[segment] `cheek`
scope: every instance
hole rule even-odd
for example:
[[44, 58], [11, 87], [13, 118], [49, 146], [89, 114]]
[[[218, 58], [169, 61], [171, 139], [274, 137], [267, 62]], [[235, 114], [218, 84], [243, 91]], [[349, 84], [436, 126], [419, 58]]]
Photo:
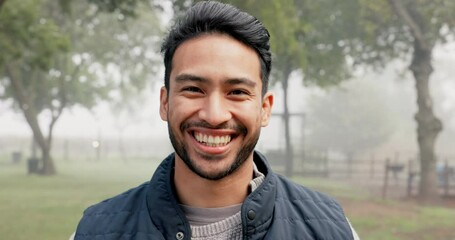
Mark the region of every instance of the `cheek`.
[[250, 103], [252, 104], [240, 104], [235, 108], [234, 109], [233, 114], [241, 123], [247, 127], [252, 128], [256, 128], [256, 127], [261, 125], [262, 117], [261, 106], [260, 104], [256, 104]]
[[191, 117], [197, 110], [197, 104], [194, 104], [194, 102], [187, 100], [183, 100], [177, 99], [172, 102], [171, 101], [169, 105], [168, 116], [169, 120], [178, 123], [176, 124], [181, 124], [181, 121], [183, 121], [186, 119]]

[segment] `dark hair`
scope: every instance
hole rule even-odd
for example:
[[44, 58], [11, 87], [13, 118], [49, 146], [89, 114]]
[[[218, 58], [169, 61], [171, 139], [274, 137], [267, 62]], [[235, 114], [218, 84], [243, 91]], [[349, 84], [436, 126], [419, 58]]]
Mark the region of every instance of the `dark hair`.
[[249, 14], [241, 11], [232, 5], [211, 1], [204, 1], [196, 4], [188, 10], [184, 16], [172, 28], [162, 44], [161, 51], [164, 55], [165, 75], [165, 87], [169, 90], [170, 73], [172, 69], [172, 60], [177, 47], [185, 41], [205, 33], [220, 33], [227, 34], [250, 47], [256, 51], [260, 60], [262, 84], [262, 94], [267, 93], [269, 75], [271, 70], [271, 58], [270, 45], [269, 41], [270, 37], [269, 33], [262, 23], [257, 19]]

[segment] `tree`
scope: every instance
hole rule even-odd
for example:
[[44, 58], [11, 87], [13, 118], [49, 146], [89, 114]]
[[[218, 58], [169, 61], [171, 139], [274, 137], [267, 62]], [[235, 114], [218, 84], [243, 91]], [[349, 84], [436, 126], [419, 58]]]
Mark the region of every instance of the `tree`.
[[[106, 77], [112, 81], [116, 86], [109, 92], [112, 97], [109, 103], [113, 114], [115, 118], [115, 124], [118, 131], [118, 149], [121, 155], [122, 160], [126, 162], [127, 158], [126, 150], [124, 144], [123, 134], [126, 127], [132, 124], [132, 119], [144, 106], [140, 104], [143, 100], [142, 95], [144, 91], [152, 83], [151, 79], [155, 80], [156, 73], [159, 71], [158, 62], [162, 59], [157, 55], [160, 38], [162, 34], [160, 23], [157, 17], [157, 10], [161, 10], [160, 6], [151, 1], [147, 8], [140, 8], [136, 6], [142, 2], [140, 0], [136, 3], [129, 6], [126, 2], [121, 6], [104, 6], [109, 2], [90, 0], [97, 4], [101, 4], [100, 8], [113, 14], [126, 17], [122, 25], [124, 29], [112, 28], [110, 21], [100, 21], [100, 30], [96, 34], [96, 39], [104, 39], [102, 46], [92, 40], [89, 48], [94, 50], [93, 54], [98, 55], [100, 60], [106, 67], [105, 71]], [[116, 0], [110, 3], [115, 4]], [[116, 39], [111, 38], [116, 35]]]
[[[25, 0], [19, 3], [10, 1], [5, 4], [0, 17], [0, 48], [5, 50], [0, 57], [0, 82], [5, 90], [1, 98], [10, 98], [14, 100], [18, 109], [22, 111], [33, 132], [33, 137], [41, 150], [41, 166], [40, 173], [47, 175], [55, 174], [56, 172], [51, 156], [52, 130], [64, 109], [77, 104], [90, 108], [101, 100], [109, 100], [117, 95], [134, 96], [130, 92], [134, 88], [138, 91], [144, 89], [148, 74], [153, 73], [147, 65], [153, 57], [150, 48], [156, 40], [156, 19], [152, 19], [155, 13], [151, 10], [145, 19], [127, 18], [122, 12], [109, 14], [104, 13], [94, 5], [89, 5], [85, 2], [70, 3], [64, 0], [60, 1], [60, 5], [55, 2], [42, 0], [38, 1]], [[130, 31], [127, 26], [132, 21], [144, 21], [153, 20], [146, 23], [148, 28], [135, 35], [129, 36]], [[122, 77], [116, 80], [107, 78], [112, 69], [121, 69], [116, 72]], [[43, 133], [43, 121], [49, 119], [46, 137]], [[131, 27], [137, 32], [137, 27]], [[60, 11], [62, 7], [67, 11]]]
[[[67, 51], [69, 47], [69, 39], [61, 32], [53, 21], [41, 18], [40, 1], [21, 1], [14, 4], [10, 1], [4, 5], [0, 17], [0, 48], [3, 52], [0, 56], [1, 80], [4, 85], [6, 98], [13, 98], [17, 106], [23, 113], [33, 132], [34, 138], [42, 150], [43, 166], [43, 173], [52, 175], [55, 171], [50, 155], [51, 137], [45, 138], [39, 124], [38, 114], [46, 109], [51, 119], [48, 126], [49, 130], [48, 136], [52, 136], [52, 129], [67, 102], [62, 91], [51, 86], [65, 85], [64, 81], [53, 76], [47, 81], [40, 81], [49, 71], [53, 63], [54, 57]], [[53, 98], [60, 99], [60, 102], [49, 102]]]
[[388, 62], [393, 59], [401, 59], [410, 62], [409, 69], [413, 75], [416, 88], [418, 110], [414, 117], [417, 123], [417, 138], [421, 168], [419, 190], [419, 199], [426, 201], [435, 200], [438, 196], [435, 166], [436, 160], [434, 147], [436, 139], [442, 129], [442, 122], [434, 115], [432, 99], [429, 88], [430, 76], [433, 71], [432, 62], [432, 54], [436, 45], [448, 41], [455, 32], [455, 2], [450, 0], [382, 0], [378, 1], [356, 0], [353, 8], [348, 11], [356, 18], [349, 29], [344, 29], [352, 33], [345, 52], [353, 57], [355, 64], [365, 64], [380, 69]]

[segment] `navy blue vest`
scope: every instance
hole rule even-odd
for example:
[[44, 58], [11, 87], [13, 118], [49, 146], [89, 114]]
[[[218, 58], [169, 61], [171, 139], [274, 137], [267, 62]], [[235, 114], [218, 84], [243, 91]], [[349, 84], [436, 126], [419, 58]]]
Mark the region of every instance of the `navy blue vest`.
[[[261, 185], [246, 198], [241, 209], [243, 234], [245, 239], [262, 239], [349, 240], [353, 239], [352, 231], [340, 205], [332, 199], [325, 195], [296, 184], [283, 177], [272, 172], [263, 155], [255, 151], [254, 160], [260, 172], [264, 173], [266, 177]], [[134, 239], [138, 240], [153, 239], [174, 239], [178, 240], [191, 239], [191, 232], [189, 224], [182, 210], [178, 204], [172, 181], [174, 161], [174, 154], [170, 154], [159, 166], [150, 181], [117, 196], [104, 201], [88, 208], [85, 212], [77, 228], [75, 240]]]

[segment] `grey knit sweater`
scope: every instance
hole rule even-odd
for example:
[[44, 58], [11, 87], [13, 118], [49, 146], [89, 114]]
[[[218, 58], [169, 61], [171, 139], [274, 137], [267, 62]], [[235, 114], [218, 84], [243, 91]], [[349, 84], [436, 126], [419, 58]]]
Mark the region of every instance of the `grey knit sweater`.
[[[192, 235], [191, 240], [216, 240], [223, 239], [242, 240], [242, 235], [241, 204], [230, 206], [225, 208], [209, 209], [204, 209], [190, 208], [192, 207], [181, 205], [190, 223]], [[257, 170], [256, 166], [254, 166], [254, 178], [250, 183], [250, 192], [252, 192], [264, 181], [264, 175]], [[222, 219], [216, 217], [217, 213]], [[206, 219], [200, 219], [205, 217], [206, 215]]]

